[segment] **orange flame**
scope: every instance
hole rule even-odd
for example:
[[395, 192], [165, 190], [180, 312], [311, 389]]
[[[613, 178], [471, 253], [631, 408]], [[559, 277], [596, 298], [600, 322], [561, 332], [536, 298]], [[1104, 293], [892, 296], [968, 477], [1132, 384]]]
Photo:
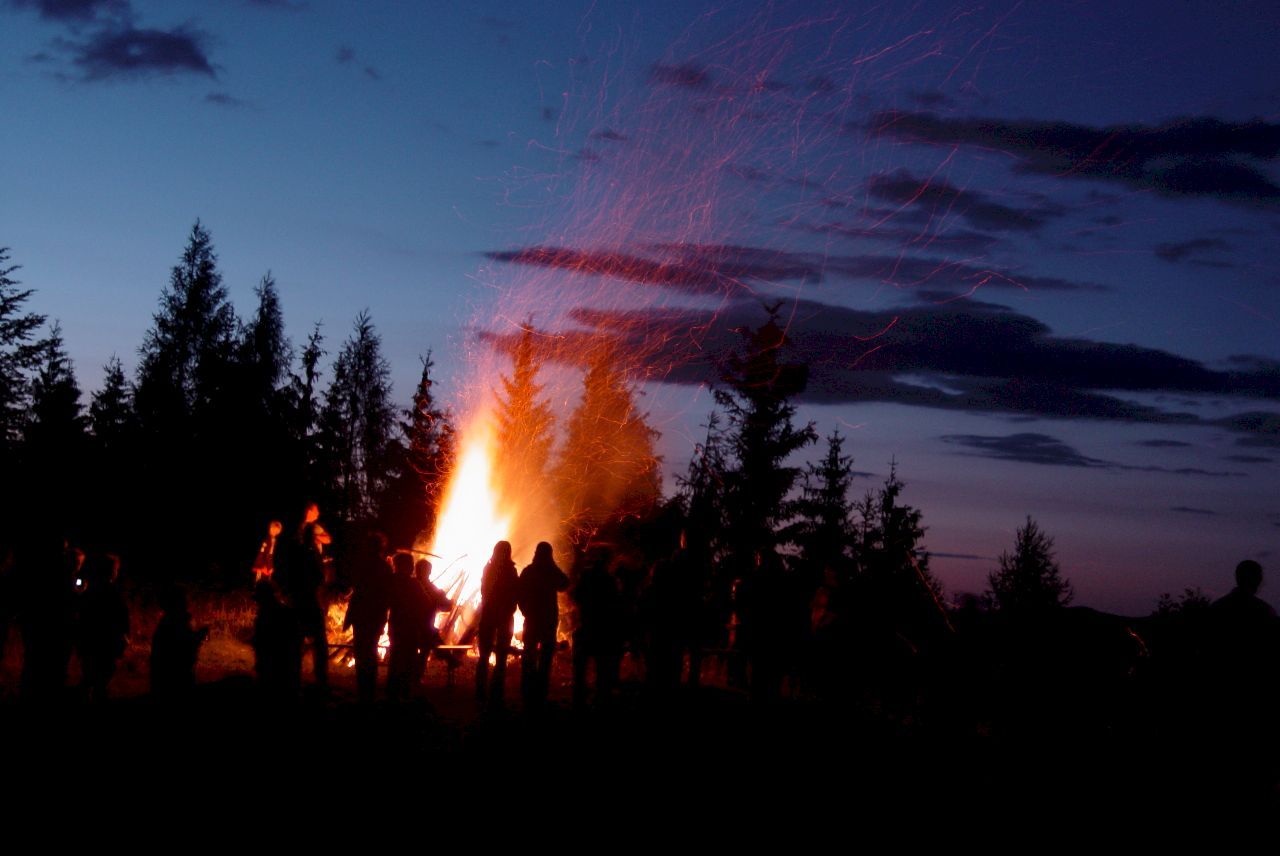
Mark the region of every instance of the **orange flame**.
[[513, 513], [501, 508], [500, 492], [495, 482], [494, 463], [497, 458], [492, 422], [487, 411], [475, 418], [463, 433], [457, 463], [448, 483], [428, 550], [438, 556], [439, 569], [432, 575], [432, 582], [446, 592], [455, 605], [452, 611], [439, 617], [437, 624], [447, 641], [454, 643], [460, 640], [475, 620], [479, 604], [482, 571], [497, 541], [511, 539]]

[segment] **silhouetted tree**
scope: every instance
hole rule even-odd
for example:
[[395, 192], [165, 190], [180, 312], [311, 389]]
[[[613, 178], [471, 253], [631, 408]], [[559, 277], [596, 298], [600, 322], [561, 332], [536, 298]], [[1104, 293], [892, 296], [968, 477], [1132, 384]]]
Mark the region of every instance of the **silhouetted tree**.
[[716, 402], [726, 411], [729, 423], [727, 439], [733, 462], [725, 475], [729, 542], [741, 568], [751, 565], [755, 553], [774, 551], [780, 542], [780, 528], [795, 516], [796, 504], [790, 495], [802, 471], [785, 463], [792, 453], [817, 440], [812, 423], [798, 428], [794, 425], [795, 407], [790, 401], [804, 390], [807, 380], [807, 366], [782, 360], [787, 338], [778, 320], [779, 304], [765, 308], [769, 316], [763, 326], [743, 333], [743, 350], [729, 358], [721, 376], [726, 388], [715, 391]]
[[896, 463], [891, 463], [890, 471], [879, 492], [867, 494], [857, 508], [860, 518], [856, 533], [861, 587], [867, 608], [883, 611], [887, 619], [899, 625], [914, 625], [924, 617], [941, 611], [941, 586], [929, 569], [929, 555], [922, 542], [926, 529], [921, 524], [923, 511], [899, 501], [905, 485], [897, 476]]
[[395, 544], [411, 544], [419, 533], [433, 531], [438, 507], [447, 476], [452, 467], [455, 450], [455, 430], [450, 413], [439, 406], [435, 398], [431, 373], [434, 364], [429, 353], [422, 360], [422, 373], [410, 407], [401, 426], [403, 441], [395, 440], [390, 447], [395, 473], [394, 479], [385, 495], [379, 515], [382, 528]]
[[854, 570], [852, 508], [849, 493], [853, 480], [852, 457], [842, 454], [844, 439], [836, 430], [827, 437], [827, 452], [820, 462], [808, 464], [802, 497], [798, 505], [801, 520], [796, 529], [796, 539], [800, 547], [801, 557], [812, 573], [821, 574], [826, 567], [835, 571], [843, 582], [848, 582]]
[[70, 360], [65, 349], [60, 325], [55, 322], [41, 349], [42, 361], [31, 384], [30, 409], [23, 430], [23, 458], [27, 500], [64, 525], [76, 517], [82, 492], [79, 488], [87, 447], [86, 422], [80, 400], [81, 392]]
[[[181, 555], [184, 573], [203, 575], [241, 562], [253, 535], [240, 532], [246, 486], [240, 440], [244, 416], [237, 387], [237, 321], [218, 270], [210, 235], [197, 220], [160, 300], [160, 307], [142, 345], [133, 401], [139, 422], [139, 472], [135, 475], [140, 501], [139, 518], [146, 520], [154, 535], [140, 542], [147, 554], [143, 563], [166, 574], [175, 571], [172, 555]], [[218, 520], [224, 527], [220, 538], [193, 539], [187, 530], [192, 520]], [[227, 531], [228, 515], [235, 517], [231, 532]]]
[[999, 569], [988, 576], [990, 596], [998, 609], [1011, 612], [1038, 612], [1068, 605], [1074, 595], [1070, 583], [1062, 578], [1058, 564], [1054, 558], [1053, 540], [1028, 514], [1025, 524], [1016, 531], [1014, 552], [1003, 551], [999, 559]]
[[122, 364], [118, 357], [113, 356], [104, 367], [104, 381], [102, 387], [92, 395], [89, 410], [89, 421], [95, 447], [100, 454], [117, 454], [128, 441], [135, 426], [135, 420], [132, 402], [132, 390], [125, 375]]
[[259, 400], [263, 411], [274, 413], [278, 409], [277, 399], [281, 385], [287, 374], [292, 361], [292, 347], [284, 332], [284, 321], [278, 293], [273, 276], [268, 271], [254, 291], [258, 302], [253, 318], [241, 329], [239, 347], [239, 361], [244, 368], [253, 396]]
[[725, 488], [728, 466], [725, 448], [726, 443], [718, 411], [712, 411], [708, 418], [705, 437], [702, 443], [696, 445], [685, 475], [677, 478], [679, 489], [678, 497], [683, 509], [686, 531], [689, 535], [689, 549], [695, 552], [704, 563], [712, 564], [725, 548], [725, 533], [728, 515], [725, 505]]
[[1188, 587], [1176, 598], [1166, 591], [1159, 596], [1153, 615], [1163, 617], [1194, 614], [1207, 609], [1211, 606], [1211, 601], [1199, 587]]
[[145, 430], [154, 434], [190, 434], [192, 417], [216, 407], [219, 392], [228, 380], [228, 367], [234, 356], [236, 319], [218, 271], [210, 235], [198, 221], [193, 226], [180, 262], [171, 270], [170, 283], [161, 296], [160, 307], [141, 347], [135, 403]]
[[635, 405], [635, 391], [619, 366], [617, 353], [609, 347], [598, 348], [584, 377], [582, 399], [568, 421], [565, 440], [554, 474], [562, 512], [573, 541], [584, 544], [606, 523], [624, 516], [643, 514], [653, 507], [660, 494], [660, 474], [653, 446], [657, 435]]
[[347, 520], [368, 520], [372, 518], [387, 482], [389, 445], [394, 433], [394, 409], [391, 403], [390, 366], [382, 354], [381, 342], [367, 311], [362, 311], [355, 320], [352, 334], [342, 346], [333, 366], [333, 378], [327, 391], [321, 421], [324, 453], [336, 498], [335, 510], [340, 518]]
[[23, 305], [33, 293], [32, 289], [21, 290], [11, 275], [20, 267], [16, 265], [9, 265], [9, 249], [0, 247], [0, 466], [12, 465], [12, 455], [20, 437], [29, 399], [29, 372], [39, 364], [46, 344], [32, 337], [45, 320], [44, 316], [22, 311]]
[[511, 376], [501, 376], [502, 392], [498, 395], [497, 422], [497, 440], [501, 456], [497, 465], [502, 475], [501, 483], [509, 489], [527, 490], [529, 486], [543, 482], [553, 441], [554, 416], [549, 404], [540, 398], [543, 387], [535, 381], [541, 364], [535, 348], [535, 332], [530, 319], [521, 324], [521, 333], [512, 351], [513, 366]]

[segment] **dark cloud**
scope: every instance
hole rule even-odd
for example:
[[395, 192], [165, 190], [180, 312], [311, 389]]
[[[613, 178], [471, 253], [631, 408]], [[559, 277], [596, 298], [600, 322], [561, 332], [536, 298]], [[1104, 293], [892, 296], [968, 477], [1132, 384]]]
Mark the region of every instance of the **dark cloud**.
[[[348, 66], [356, 64], [357, 60], [357, 55], [355, 50], [351, 46], [342, 45], [337, 48], [335, 52], [335, 62], [340, 65]], [[367, 64], [361, 64], [361, 73], [367, 78], [371, 80], [378, 81], [382, 79], [382, 75], [374, 66]]]
[[650, 82], [658, 85], [696, 89], [703, 89], [708, 87], [711, 82], [709, 75], [702, 67], [692, 64], [675, 64], [671, 65], [658, 63], [653, 65], [650, 69], [649, 78]]
[[873, 254], [840, 256], [733, 245], [695, 244], [667, 244], [642, 248], [659, 258], [649, 258], [632, 251], [606, 249], [584, 250], [556, 247], [536, 247], [489, 253], [490, 258], [504, 262], [565, 269], [580, 273], [609, 276], [635, 282], [672, 287], [691, 292], [717, 292], [743, 285], [744, 280], [768, 282], [799, 281], [818, 283], [834, 278], [871, 281], [949, 299], [988, 288], [1028, 291], [1104, 291], [1104, 285], [1024, 274], [1013, 270], [938, 259]]
[[1280, 449], [1280, 413], [1261, 411], [1253, 411], [1235, 415], [1218, 421], [1217, 424], [1247, 435], [1236, 439], [1236, 444], [1242, 446]]
[[1223, 456], [1223, 460], [1246, 464], [1264, 464], [1273, 462], [1273, 458], [1255, 455], [1236, 454]]
[[247, 102], [223, 92], [213, 92], [206, 95], [203, 99], [205, 103], [213, 104], [218, 106], [232, 108], [240, 108], [248, 106]]
[[950, 106], [954, 104], [953, 98], [937, 90], [917, 90], [907, 93], [908, 100], [923, 108], [933, 108]]
[[1175, 263], [1187, 260], [1194, 260], [1203, 253], [1231, 249], [1231, 244], [1219, 238], [1205, 237], [1179, 242], [1158, 244], [1154, 250], [1156, 256], [1168, 262]]
[[1157, 126], [1136, 125], [1097, 127], [1068, 123], [974, 117], [944, 118], [928, 112], [882, 111], [858, 129], [894, 136], [912, 142], [948, 145], [964, 144], [1010, 152], [1021, 157], [1021, 170], [1060, 177], [1112, 181], [1170, 196], [1205, 196], [1227, 200], [1273, 204], [1280, 200], [1280, 189], [1262, 169], [1260, 164], [1280, 157], [1280, 125], [1257, 120], [1237, 123], [1206, 117], [1180, 119]]
[[90, 23], [105, 19], [125, 19], [131, 11], [129, 0], [10, 0], [10, 5], [18, 9], [29, 8], [37, 10], [42, 19], [66, 23]]
[[991, 557], [980, 556], [973, 554], [955, 553], [939, 552], [930, 550], [929, 554], [931, 558], [941, 558], [958, 560], [979, 561], [994, 561]]
[[1089, 467], [1111, 467], [1108, 462], [1083, 455], [1063, 441], [1045, 434], [1027, 432], [1004, 436], [966, 435], [946, 435], [940, 438], [945, 442], [976, 450], [980, 456], [1019, 462], [1058, 466]]
[[72, 45], [73, 61], [79, 68], [84, 79], [90, 81], [160, 75], [194, 74], [217, 77], [204, 46], [206, 35], [196, 30], [180, 27], [170, 30], [124, 28], [105, 30], [85, 42]]
[[871, 240], [897, 245], [904, 248], [938, 252], [952, 251], [970, 255], [983, 253], [1001, 240], [997, 236], [966, 229], [948, 229], [938, 232], [925, 228], [891, 227], [880, 225], [855, 225], [838, 221], [822, 223], [809, 223], [797, 221], [786, 224], [791, 228], [816, 234], [834, 235], [859, 240]]
[[1138, 441], [1137, 445], [1154, 448], [1178, 448], [1191, 447], [1193, 444], [1183, 441], [1164, 439], [1149, 439], [1151, 440]]
[[1244, 475], [1236, 472], [1212, 471], [1196, 468], [1175, 468], [1128, 465], [1090, 457], [1082, 454], [1060, 439], [1041, 433], [1020, 433], [1012, 435], [999, 436], [964, 434], [942, 436], [940, 440], [974, 450], [964, 453], [1001, 460], [1046, 465], [1200, 476], [1226, 477]]
[[630, 140], [629, 136], [620, 133], [612, 129], [607, 128], [590, 134], [590, 138], [603, 141], [614, 142], [626, 142]]
[[820, 271], [791, 253], [748, 247], [704, 245], [659, 245], [666, 260], [658, 261], [619, 251], [582, 251], [553, 247], [535, 247], [514, 251], [487, 253], [488, 258], [504, 262], [561, 269], [577, 273], [611, 277], [633, 282], [670, 287], [693, 293], [715, 293], [745, 289], [745, 280], [777, 281], [820, 277]]
[[1218, 512], [1212, 510], [1186, 506], [1174, 506], [1168, 510], [1179, 513], [1208, 516], [1217, 516]]
[[[825, 404], [875, 401], [972, 412], [1181, 425], [1221, 424], [1237, 432], [1256, 434], [1260, 429], [1244, 415], [1239, 424], [1207, 423], [1195, 414], [1139, 403], [1125, 397], [1130, 392], [1178, 392], [1280, 399], [1280, 383], [1263, 373], [1213, 371], [1199, 363], [1158, 350], [1054, 336], [1041, 322], [993, 304], [967, 300], [938, 305], [918, 305], [883, 311], [868, 311], [801, 300], [786, 306], [789, 359], [807, 365], [809, 381], [800, 401]], [[569, 311], [570, 320], [581, 329], [564, 331], [566, 335], [609, 338], [633, 358], [646, 379], [677, 384], [716, 384], [726, 358], [741, 346], [737, 330], [757, 327], [765, 316], [753, 300], [732, 300], [720, 310], [679, 309], [620, 311], [582, 307]], [[693, 267], [672, 265], [645, 278], [675, 280], [688, 291], [724, 291], [723, 281]], [[570, 269], [601, 261], [566, 256], [544, 260]], [[582, 354], [571, 350], [553, 358], [578, 365]], [[632, 258], [616, 258], [617, 269], [634, 262]]]
[[1016, 207], [996, 202], [987, 194], [954, 186], [944, 179], [919, 177], [901, 169], [893, 173], [875, 176], [867, 181], [867, 191], [872, 197], [902, 206], [913, 205], [928, 209], [933, 216], [957, 215], [976, 228], [1000, 231], [1036, 231], [1043, 227], [1049, 218], [1061, 215], [1061, 211], [1047, 207], [1031, 208]]

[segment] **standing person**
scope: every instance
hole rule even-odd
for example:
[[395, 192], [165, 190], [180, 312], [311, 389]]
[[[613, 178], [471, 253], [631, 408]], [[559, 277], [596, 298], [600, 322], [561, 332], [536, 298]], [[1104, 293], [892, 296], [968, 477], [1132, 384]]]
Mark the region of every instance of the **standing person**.
[[274, 572], [274, 560], [278, 537], [283, 530], [282, 522], [273, 519], [269, 524], [267, 537], [261, 544], [253, 564], [254, 578], [255, 585], [265, 579], [270, 581]]
[[432, 563], [425, 558], [417, 561], [414, 567], [414, 576], [424, 595], [426, 608], [414, 674], [419, 685], [425, 676], [427, 660], [442, 640], [436, 624], [438, 614], [442, 611], [452, 609], [454, 604], [449, 599], [446, 593], [431, 582]]
[[518, 602], [525, 619], [523, 638], [522, 696], [527, 710], [538, 710], [546, 700], [555, 650], [559, 616], [558, 593], [568, 588], [570, 580], [555, 563], [549, 542], [541, 542], [537, 545], [531, 564], [524, 568], [519, 577]]
[[113, 555], [94, 555], [84, 567], [84, 590], [81, 596], [77, 625], [76, 639], [82, 674], [80, 688], [93, 702], [106, 700], [109, 683], [127, 646], [130, 627], [130, 613], [118, 583], [119, 558]]
[[[499, 541], [495, 545], [490, 559], [484, 569], [482, 578], [479, 629], [479, 657], [476, 670], [476, 699], [484, 702], [487, 692], [491, 701], [499, 707], [503, 703], [506, 665], [514, 629], [514, 614], [517, 606], [519, 581], [515, 565], [512, 559], [512, 545], [507, 541]], [[487, 685], [490, 655], [496, 656], [491, 687]]]
[[391, 604], [391, 570], [387, 556], [387, 539], [382, 533], [375, 532], [370, 535], [363, 551], [356, 557], [353, 569], [353, 591], [344, 621], [344, 629], [353, 629], [353, 651], [356, 663], [357, 698], [362, 702], [372, 702], [376, 695], [378, 660], [377, 644], [387, 623]]
[[311, 640], [313, 653], [313, 674], [317, 688], [323, 691], [327, 689], [328, 652], [325, 609], [322, 600], [322, 590], [325, 580], [324, 549], [332, 540], [319, 521], [320, 512], [317, 503], [311, 502], [305, 508], [303, 518], [295, 534], [282, 587], [287, 603], [294, 611], [302, 640]]
[[603, 702], [609, 699], [617, 681], [621, 651], [621, 600], [616, 581], [609, 569], [610, 556], [607, 550], [597, 548], [588, 559], [585, 569], [570, 593], [578, 611], [578, 625], [573, 634], [573, 703], [576, 708], [584, 707], [587, 700], [587, 676], [589, 661], [594, 659], [596, 667], [595, 685], [597, 702]]
[[427, 596], [413, 576], [414, 562], [412, 555], [404, 552], [397, 552], [392, 560], [391, 596], [389, 630], [390, 645], [387, 687], [388, 697], [394, 701], [408, 698], [420, 646], [426, 630], [425, 625], [428, 609]]
[[150, 662], [150, 677], [152, 693], [157, 697], [178, 698], [188, 694], [195, 686], [195, 668], [199, 649], [208, 636], [208, 626], [193, 630], [185, 593], [174, 585], [161, 595], [160, 602], [162, 613], [152, 639]]
[[285, 701], [296, 698], [300, 683], [301, 642], [294, 613], [279, 600], [275, 587], [268, 579], [264, 579], [255, 586], [255, 601], [257, 605], [252, 642], [255, 655], [255, 672], [264, 695], [274, 700]]

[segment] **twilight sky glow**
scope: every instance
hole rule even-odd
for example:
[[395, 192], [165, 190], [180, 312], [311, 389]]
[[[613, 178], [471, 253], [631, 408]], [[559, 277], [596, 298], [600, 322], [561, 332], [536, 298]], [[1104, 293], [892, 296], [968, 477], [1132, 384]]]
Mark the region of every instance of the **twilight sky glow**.
[[797, 353], [812, 366], [801, 414], [825, 434], [839, 427], [869, 488], [896, 457], [910, 502], [923, 508], [935, 570], [951, 592], [978, 590], [1027, 512], [1055, 536], [1063, 569], [1082, 604], [1131, 614], [1149, 612], [1158, 593], [1200, 584], [1213, 597], [1226, 592], [1235, 562], [1253, 556], [1269, 569], [1262, 595], [1279, 606], [1280, 268], [1280, 7], [1266, 2], [889, 3], [465, 3], [442, 13], [418, 4], [267, 0], [203, 3], [132, 0], [0, 0], [0, 236], [37, 311], [59, 320], [87, 392], [113, 352], [130, 368], [168, 275], [197, 216], [212, 231], [225, 280], [241, 313], [264, 272], [275, 274], [294, 342], [321, 320], [334, 353], [359, 309], [370, 309], [406, 400], [425, 350], [433, 349], [445, 390], [483, 392], [493, 349], [530, 312], [568, 378], [556, 401], [568, 411], [579, 344], [610, 333], [635, 345], [668, 474], [682, 470], [710, 406], [716, 356], [735, 342], [734, 327], [759, 323], [761, 300], [782, 301]]

